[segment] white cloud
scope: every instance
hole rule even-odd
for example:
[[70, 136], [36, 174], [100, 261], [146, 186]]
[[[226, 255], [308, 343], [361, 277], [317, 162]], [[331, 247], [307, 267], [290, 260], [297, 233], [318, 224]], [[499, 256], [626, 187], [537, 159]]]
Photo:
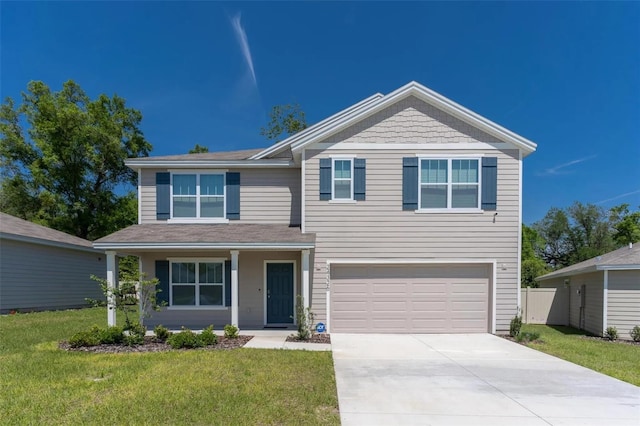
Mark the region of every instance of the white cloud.
[[569, 174], [570, 172], [569, 170], [565, 170], [569, 167], [583, 162], [592, 159], [596, 157], [596, 155], [592, 155], [590, 156], [577, 159], [546, 169], [542, 172], [537, 174], [540, 176], [551, 176], [565, 174]]
[[244, 58], [246, 63], [253, 83], [256, 88], [257, 86], [257, 82], [252, 56], [251, 51], [249, 45], [247, 36], [241, 22], [241, 15], [239, 12], [237, 15], [231, 18], [231, 24], [241, 49], [241, 52]]
[[596, 204], [603, 204], [619, 199], [624, 198], [631, 195], [640, 194], [640, 189], [638, 190], [637, 190], [621, 194], [615, 196], [607, 199], [596, 202]]

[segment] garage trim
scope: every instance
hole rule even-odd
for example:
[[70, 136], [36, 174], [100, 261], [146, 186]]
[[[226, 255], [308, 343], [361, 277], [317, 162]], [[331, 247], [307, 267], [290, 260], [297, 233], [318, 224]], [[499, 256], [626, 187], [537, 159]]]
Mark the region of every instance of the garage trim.
[[490, 289], [491, 293], [491, 333], [496, 334], [496, 298], [497, 260], [493, 259], [326, 259], [327, 268], [326, 273], [327, 288], [326, 293], [326, 328], [329, 333], [331, 332], [330, 299], [331, 285], [331, 265], [355, 265], [378, 264], [389, 265], [416, 264], [420, 265], [441, 264], [487, 264], [491, 265], [491, 285]]

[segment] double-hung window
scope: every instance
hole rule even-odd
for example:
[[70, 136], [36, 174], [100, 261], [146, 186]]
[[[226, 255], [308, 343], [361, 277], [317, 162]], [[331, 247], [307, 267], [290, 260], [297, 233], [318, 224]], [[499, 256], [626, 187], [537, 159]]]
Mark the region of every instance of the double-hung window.
[[480, 186], [479, 159], [475, 158], [421, 158], [419, 169], [419, 185], [420, 209], [480, 209]]
[[224, 261], [204, 260], [202, 261], [177, 261], [171, 262], [170, 275], [171, 273], [170, 281], [171, 285], [170, 294], [170, 306], [207, 306], [211, 307], [224, 305]]
[[353, 200], [353, 159], [343, 159], [333, 158], [333, 177], [332, 181], [333, 189], [332, 193], [334, 200]]
[[202, 173], [194, 174], [180, 174], [174, 173], [172, 176], [172, 218], [193, 218], [198, 219], [221, 218], [225, 218], [225, 175], [222, 173], [206, 174]]

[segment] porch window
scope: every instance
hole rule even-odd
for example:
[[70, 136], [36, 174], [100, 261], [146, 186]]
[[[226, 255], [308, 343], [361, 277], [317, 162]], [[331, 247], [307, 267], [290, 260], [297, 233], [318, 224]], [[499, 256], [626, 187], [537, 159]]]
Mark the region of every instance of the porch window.
[[171, 297], [170, 306], [224, 306], [224, 262], [198, 261], [194, 262], [172, 262], [170, 270], [171, 275], [170, 279], [171, 285], [170, 293]]
[[224, 218], [225, 214], [225, 174], [173, 174], [172, 179], [172, 218]]

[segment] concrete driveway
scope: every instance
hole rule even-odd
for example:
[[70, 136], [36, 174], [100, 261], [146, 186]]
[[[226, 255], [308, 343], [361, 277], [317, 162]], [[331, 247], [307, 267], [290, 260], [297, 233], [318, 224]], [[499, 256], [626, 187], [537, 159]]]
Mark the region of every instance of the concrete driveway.
[[489, 334], [461, 335], [385, 335], [331, 334], [341, 419], [343, 425], [380, 425], [417, 424], [440, 425], [508, 425], [524, 426], [533, 425], [640, 425], [640, 388]]

